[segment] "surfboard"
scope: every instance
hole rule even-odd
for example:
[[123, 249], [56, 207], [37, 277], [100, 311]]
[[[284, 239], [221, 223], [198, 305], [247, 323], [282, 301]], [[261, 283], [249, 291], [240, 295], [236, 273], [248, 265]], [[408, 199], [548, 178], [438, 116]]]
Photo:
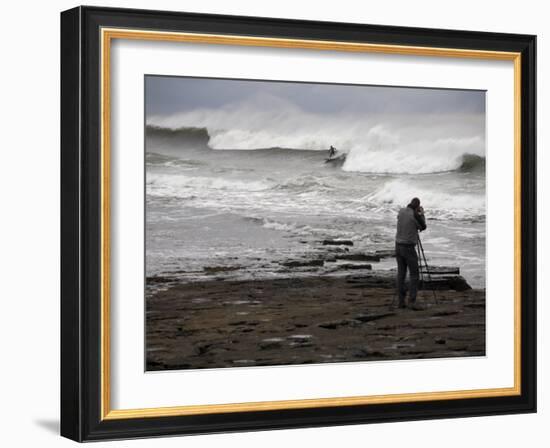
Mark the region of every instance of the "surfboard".
[[333, 163], [337, 162], [338, 163], [342, 163], [345, 161], [346, 155], [347, 154], [341, 154], [341, 155], [331, 158], [326, 158], [324, 163]]

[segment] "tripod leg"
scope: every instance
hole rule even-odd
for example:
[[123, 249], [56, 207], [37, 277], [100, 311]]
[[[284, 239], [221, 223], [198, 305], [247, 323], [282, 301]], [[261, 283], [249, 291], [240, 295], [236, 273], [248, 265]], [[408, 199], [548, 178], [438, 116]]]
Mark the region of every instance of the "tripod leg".
[[419, 263], [419, 271], [420, 281], [422, 282], [422, 286], [424, 290], [424, 272], [422, 269], [422, 258], [419, 245], [418, 247], [417, 245], [417, 251]]
[[437, 295], [436, 297], [435, 289], [433, 285], [431, 274], [429, 270], [429, 269], [422, 244], [419, 235], [418, 238], [419, 247], [421, 251], [425, 266], [428, 279], [429, 283], [430, 282], [435, 304], [438, 304]]

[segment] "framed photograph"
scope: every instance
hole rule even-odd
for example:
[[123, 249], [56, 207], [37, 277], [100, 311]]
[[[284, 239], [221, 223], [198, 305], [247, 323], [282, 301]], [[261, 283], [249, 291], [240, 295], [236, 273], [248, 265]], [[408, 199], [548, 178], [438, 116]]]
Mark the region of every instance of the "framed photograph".
[[86, 7], [61, 12], [61, 274], [61, 434], [78, 441], [536, 412], [536, 319], [535, 36], [495, 33]]

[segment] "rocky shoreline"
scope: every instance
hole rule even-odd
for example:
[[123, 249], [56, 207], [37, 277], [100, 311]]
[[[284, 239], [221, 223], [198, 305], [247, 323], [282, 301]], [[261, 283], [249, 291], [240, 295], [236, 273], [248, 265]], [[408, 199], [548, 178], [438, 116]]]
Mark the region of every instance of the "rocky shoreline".
[[[392, 249], [367, 252], [355, 249], [353, 241], [344, 239], [324, 239], [317, 242], [317, 246], [313, 252], [290, 259], [275, 261], [263, 266], [269, 268], [269, 273], [281, 278], [302, 276], [349, 275], [358, 275], [371, 286], [393, 288], [395, 284], [395, 268], [387, 269], [379, 269], [375, 264], [396, 256]], [[155, 290], [154, 286], [163, 285], [175, 285], [182, 282], [182, 275], [196, 275], [190, 280], [225, 280], [249, 278], [255, 278], [257, 273], [247, 271], [248, 268], [235, 264], [204, 266], [200, 272], [175, 271], [147, 277], [147, 283], [148, 289]], [[419, 288], [427, 289], [464, 291], [472, 288], [461, 274], [459, 267], [439, 266], [424, 266], [420, 262], [420, 271]], [[189, 277], [184, 279], [189, 282]]]
[[[315, 275], [317, 274], [258, 280], [231, 280], [220, 278], [186, 283], [169, 276], [147, 278], [148, 285], [158, 286], [148, 294], [146, 305], [146, 370], [192, 369], [408, 359], [479, 356], [485, 355], [485, 290], [471, 289], [455, 268], [433, 268], [431, 285], [425, 282], [418, 298], [423, 310], [397, 309], [394, 293], [395, 272], [375, 272], [364, 266], [356, 269], [345, 267], [346, 276]], [[344, 262], [365, 264], [368, 260], [343, 251]], [[290, 271], [319, 268], [319, 263], [312, 266], [294, 265], [283, 267]], [[224, 271], [213, 269], [212, 275], [216, 277]]]

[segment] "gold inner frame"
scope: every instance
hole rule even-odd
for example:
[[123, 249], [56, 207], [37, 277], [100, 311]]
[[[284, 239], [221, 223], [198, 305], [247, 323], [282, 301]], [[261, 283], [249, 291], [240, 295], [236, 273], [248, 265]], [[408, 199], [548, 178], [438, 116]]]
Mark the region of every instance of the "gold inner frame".
[[[101, 398], [101, 420], [121, 419], [271, 410], [297, 409], [357, 405], [508, 396], [521, 395], [521, 171], [521, 53], [459, 49], [329, 41], [186, 33], [149, 31], [130, 29], [101, 28], [101, 220]], [[514, 61], [514, 67], [514, 387], [450, 391], [413, 393], [272, 401], [127, 409], [111, 409], [110, 328], [110, 128], [110, 52], [112, 39], [122, 39], [194, 43], [220, 45], [231, 45], [374, 53]]]

